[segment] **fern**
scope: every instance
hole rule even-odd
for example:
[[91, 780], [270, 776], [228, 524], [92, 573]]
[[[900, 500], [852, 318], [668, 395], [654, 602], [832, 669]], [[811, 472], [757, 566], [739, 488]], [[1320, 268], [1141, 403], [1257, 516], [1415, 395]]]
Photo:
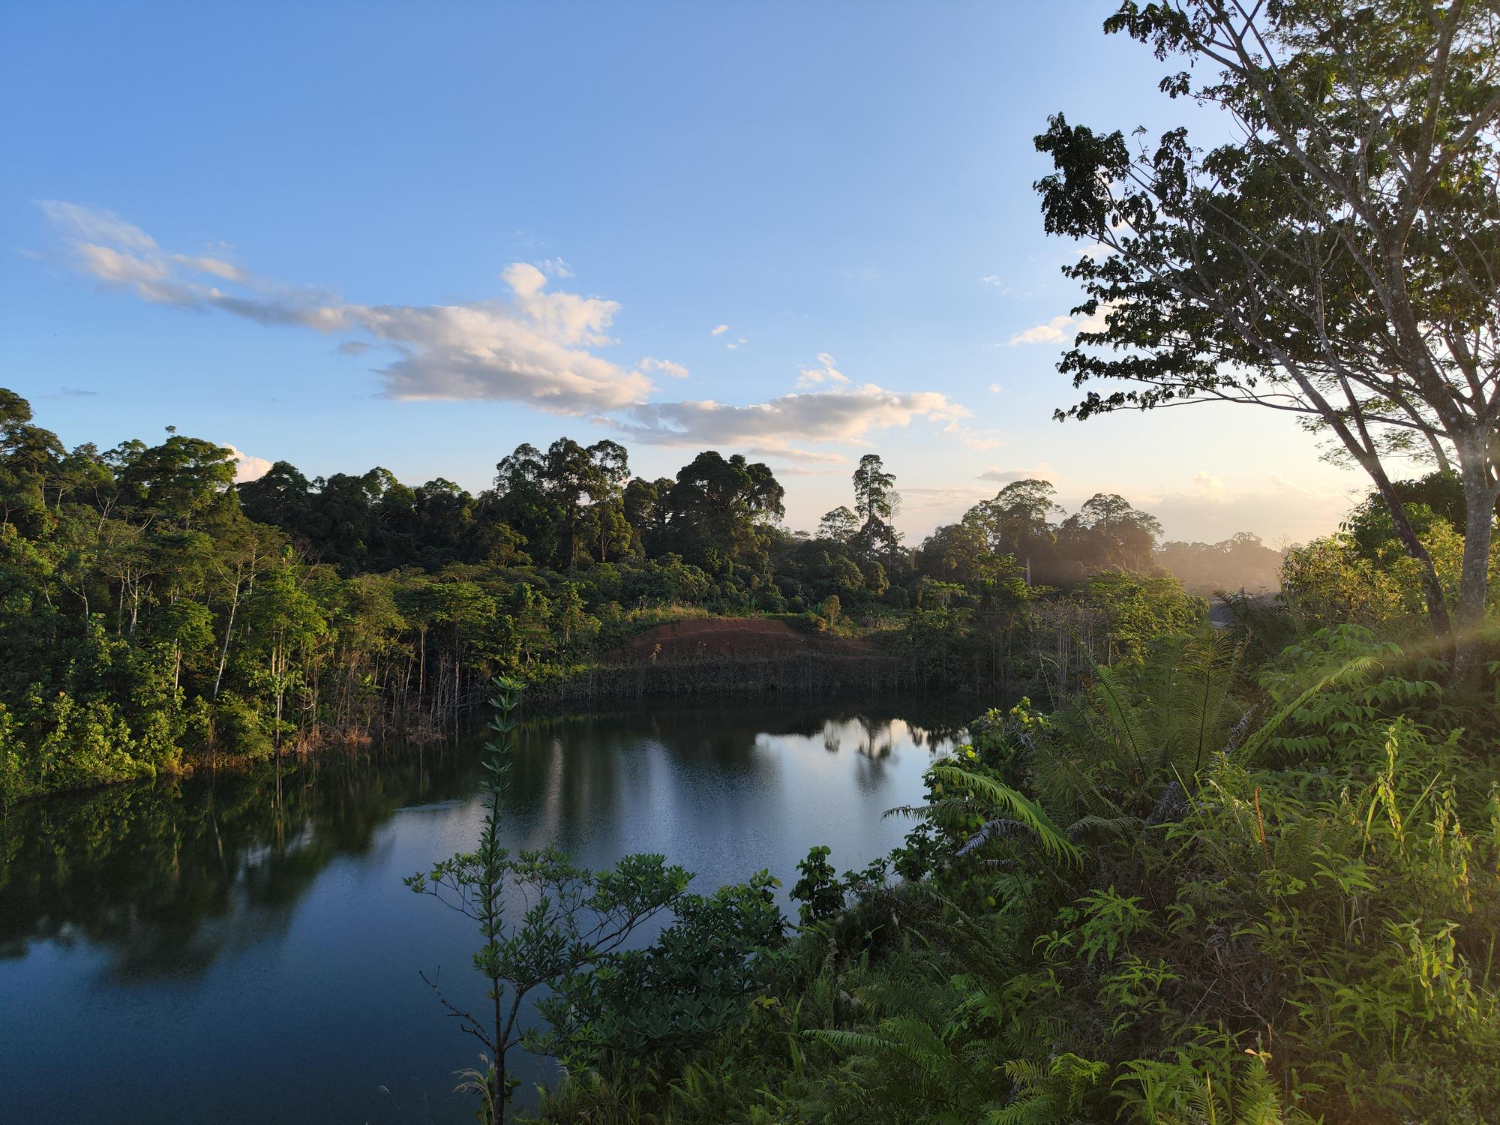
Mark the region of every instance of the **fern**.
[[1025, 825], [1049, 857], [1082, 867], [1082, 853], [1039, 805], [1015, 789], [993, 778], [971, 773], [955, 766], [937, 765], [931, 770], [935, 778], [1007, 812], [1011, 818]]
[[1267, 743], [1287, 721], [1294, 717], [1310, 700], [1331, 687], [1354, 677], [1364, 675], [1380, 666], [1376, 657], [1362, 656], [1353, 658], [1321, 678], [1274, 714], [1269, 720], [1256, 730], [1233, 755], [1237, 760], [1246, 764], [1251, 763]]

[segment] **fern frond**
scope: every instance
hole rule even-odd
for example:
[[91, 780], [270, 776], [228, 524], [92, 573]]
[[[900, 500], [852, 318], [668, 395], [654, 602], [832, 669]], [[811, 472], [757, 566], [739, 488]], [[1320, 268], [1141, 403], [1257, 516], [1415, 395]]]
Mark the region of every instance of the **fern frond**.
[[1355, 657], [1323, 677], [1292, 700], [1247, 738], [1245, 743], [1232, 755], [1242, 763], [1248, 765], [1278, 730], [1313, 698], [1322, 692], [1348, 678], [1364, 674], [1379, 666], [1378, 660], [1373, 656]]
[[1042, 808], [1023, 794], [995, 779], [971, 773], [954, 766], [933, 766], [932, 773], [936, 778], [1009, 813], [1010, 818], [1024, 823], [1036, 838], [1045, 853], [1055, 859], [1065, 860], [1077, 866], [1082, 867], [1082, 854]]

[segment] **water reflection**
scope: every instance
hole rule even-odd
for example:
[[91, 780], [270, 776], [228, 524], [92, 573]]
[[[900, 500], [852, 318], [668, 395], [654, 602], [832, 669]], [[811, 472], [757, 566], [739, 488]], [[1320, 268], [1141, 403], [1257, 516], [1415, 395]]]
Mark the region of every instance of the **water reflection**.
[[[443, 963], [462, 973], [473, 938], [464, 922], [403, 891], [400, 877], [475, 841], [481, 821], [477, 740], [454, 747], [379, 748], [251, 774], [123, 787], [21, 806], [0, 824], [0, 1085], [13, 1120], [79, 1121], [109, 1088], [116, 1121], [471, 1120], [472, 1107], [450, 1097], [452, 1071], [473, 1061], [416, 978], [416, 970]], [[838, 868], [861, 866], [897, 842], [906, 825], [880, 817], [886, 807], [915, 801], [932, 754], [952, 744], [972, 706], [943, 709], [900, 701], [871, 705], [644, 710], [535, 719], [524, 726], [506, 826], [512, 845], [558, 844], [586, 865], [604, 866], [630, 850], [660, 851], [700, 874], [694, 888], [705, 892], [767, 866], [790, 884], [796, 863], [815, 842], [829, 844]], [[85, 1076], [65, 1061], [79, 1056], [96, 1060]], [[396, 1106], [423, 1105], [416, 1119]], [[300, 1064], [319, 1057], [318, 1073]]]
[[[470, 787], [474, 755], [451, 751], [443, 754], [326, 757], [315, 764], [216, 778], [119, 787], [24, 805], [5, 819], [0, 837], [0, 957], [22, 957], [31, 941], [48, 940], [66, 947], [82, 940], [118, 951], [117, 969], [127, 973], [182, 972], [208, 964], [229, 944], [272, 934], [334, 856], [366, 852], [376, 829], [404, 804], [459, 795]], [[233, 918], [233, 927], [215, 924]]]

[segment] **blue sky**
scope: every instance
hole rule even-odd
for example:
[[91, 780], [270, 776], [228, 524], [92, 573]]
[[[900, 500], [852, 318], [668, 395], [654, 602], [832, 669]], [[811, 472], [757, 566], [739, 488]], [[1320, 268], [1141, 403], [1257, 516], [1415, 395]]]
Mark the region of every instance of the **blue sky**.
[[0, 120], [7, 143], [0, 212], [0, 381], [32, 399], [39, 419], [70, 443], [159, 436], [165, 424], [316, 475], [383, 465], [413, 484], [441, 475], [476, 490], [488, 484], [496, 461], [522, 441], [623, 439], [638, 474], [670, 475], [700, 448], [745, 451], [772, 464], [788, 488], [788, 523], [804, 528], [848, 496], [848, 475], [863, 452], [880, 451], [906, 497], [898, 527], [918, 538], [1019, 474], [1048, 476], [1071, 507], [1097, 490], [1118, 491], [1159, 515], [1170, 537], [1213, 538], [1248, 529], [1275, 543], [1332, 530], [1359, 480], [1320, 461], [1314, 442], [1285, 417], [1225, 405], [1059, 425], [1049, 415], [1073, 393], [1054, 368], [1077, 292], [1057, 271], [1078, 249], [1044, 236], [1031, 182], [1048, 170], [1030, 144], [1052, 111], [1101, 127], [1170, 127], [1186, 110], [1155, 93], [1158, 65], [1141, 47], [1098, 31], [1112, 3], [1000, 4], [68, 4], [8, 4], [0, 15]]

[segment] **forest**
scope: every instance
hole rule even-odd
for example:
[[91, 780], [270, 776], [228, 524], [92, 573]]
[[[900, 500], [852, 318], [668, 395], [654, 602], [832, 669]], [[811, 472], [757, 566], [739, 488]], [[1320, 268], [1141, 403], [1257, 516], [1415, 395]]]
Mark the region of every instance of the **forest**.
[[[991, 650], [1001, 622], [1017, 623], [1030, 607], [1077, 602], [1119, 617], [1131, 601], [1189, 600], [1172, 568], [1196, 591], [1271, 587], [1283, 556], [1244, 534], [1222, 544], [1159, 543], [1160, 525], [1116, 494], [1097, 494], [1070, 515], [1057, 507], [1048, 481], [1018, 480], [911, 548], [890, 525], [900, 496], [879, 455], [866, 454], [852, 477], [852, 505], [828, 512], [813, 535], [783, 527], [783, 487], [766, 465], [705, 450], [669, 479], [632, 478], [623, 446], [558, 439], [544, 452], [525, 444], [499, 461], [493, 486], [476, 497], [444, 479], [409, 488], [383, 469], [310, 480], [282, 461], [258, 479], [238, 485], [230, 449], [169, 431], [160, 443], [66, 449], [14, 391], [0, 393], [0, 801], [362, 740], [387, 732], [428, 737], [461, 727], [493, 675], [525, 676], [535, 697], [561, 694], [634, 634], [685, 616], [771, 616], [814, 634], [870, 636], [917, 681], [951, 682], [956, 668], [976, 692], [1011, 674], [1037, 676], [992, 653], [976, 667], [973, 650]], [[1349, 558], [1373, 558], [1387, 544], [1376, 527], [1348, 543]]]
[[[161, 787], [138, 786], [160, 902], [181, 896], [230, 919], [231, 886], [269, 855], [309, 885], [320, 859], [379, 827], [351, 810], [359, 781], [317, 787], [320, 760], [369, 780], [356, 748], [387, 740], [407, 754], [487, 740], [477, 760], [404, 763], [411, 787], [372, 784], [383, 812], [433, 808], [475, 838], [404, 879], [414, 913], [433, 897], [462, 916], [470, 957], [457, 973], [420, 970], [449, 1033], [470, 1052], [457, 1089], [481, 1122], [1034, 1125], [1487, 1125], [1500, 1107], [1500, 11], [1492, 2], [1125, 0], [1103, 27], [1172, 68], [1156, 88], [1232, 124], [1208, 149], [1187, 132], [1099, 131], [1055, 113], [1033, 141], [1048, 170], [1033, 184], [1046, 233], [1068, 240], [1076, 336], [1056, 365], [1075, 393], [1055, 421], [1097, 427], [1102, 416], [1190, 407], [1289, 414], [1328, 459], [1357, 472], [1363, 494], [1334, 531], [1303, 544], [1165, 542], [1158, 520], [1111, 491], [1064, 510], [1050, 481], [1020, 478], [916, 543], [896, 532], [900, 482], [880, 452], [862, 453], [848, 497], [808, 532], [785, 527], [785, 488], [768, 464], [704, 449], [669, 479], [636, 477], [619, 442], [519, 445], [477, 495], [441, 478], [413, 488], [382, 469], [310, 479], [286, 461], [239, 483], [234, 450], [168, 429], [162, 441], [66, 448], [18, 393], [0, 389], [0, 822], [64, 805], [60, 791], [223, 770], [225, 823], [265, 823], [225, 844], [217, 806], [179, 811]], [[788, 869], [703, 888], [665, 845], [591, 868], [562, 849], [560, 801], [517, 799], [568, 766], [559, 735], [523, 771], [522, 724], [551, 706], [634, 691], [819, 693], [846, 669], [877, 693], [900, 687], [973, 701], [973, 721], [911, 776], [921, 798], [889, 809], [901, 843], [843, 872], [828, 839]], [[9, 894], [37, 904], [76, 866], [75, 914], [97, 933], [132, 929], [137, 904], [115, 902], [89, 851], [125, 870], [102, 799], [74, 856], [46, 841], [74, 839], [40, 812], [38, 842], [0, 841], [30, 863]], [[728, 651], [674, 658], [666, 644], [687, 623], [748, 623], [799, 641], [795, 660]], [[658, 770], [646, 819], [688, 808], [722, 837], [754, 833], [720, 796], [668, 785]], [[573, 793], [594, 828], [625, 769], [609, 741]], [[891, 763], [824, 739], [809, 757], [872, 788]], [[772, 746], [758, 726], [722, 790], [771, 776]], [[286, 810], [325, 802], [356, 822], [344, 833], [302, 832]], [[41, 905], [5, 938], [71, 937]], [[521, 1054], [552, 1060], [547, 1080], [521, 1090]], [[258, 762], [274, 788], [235, 790]], [[820, 774], [791, 786], [834, 804]], [[524, 848], [510, 832], [524, 814], [540, 827]]]

